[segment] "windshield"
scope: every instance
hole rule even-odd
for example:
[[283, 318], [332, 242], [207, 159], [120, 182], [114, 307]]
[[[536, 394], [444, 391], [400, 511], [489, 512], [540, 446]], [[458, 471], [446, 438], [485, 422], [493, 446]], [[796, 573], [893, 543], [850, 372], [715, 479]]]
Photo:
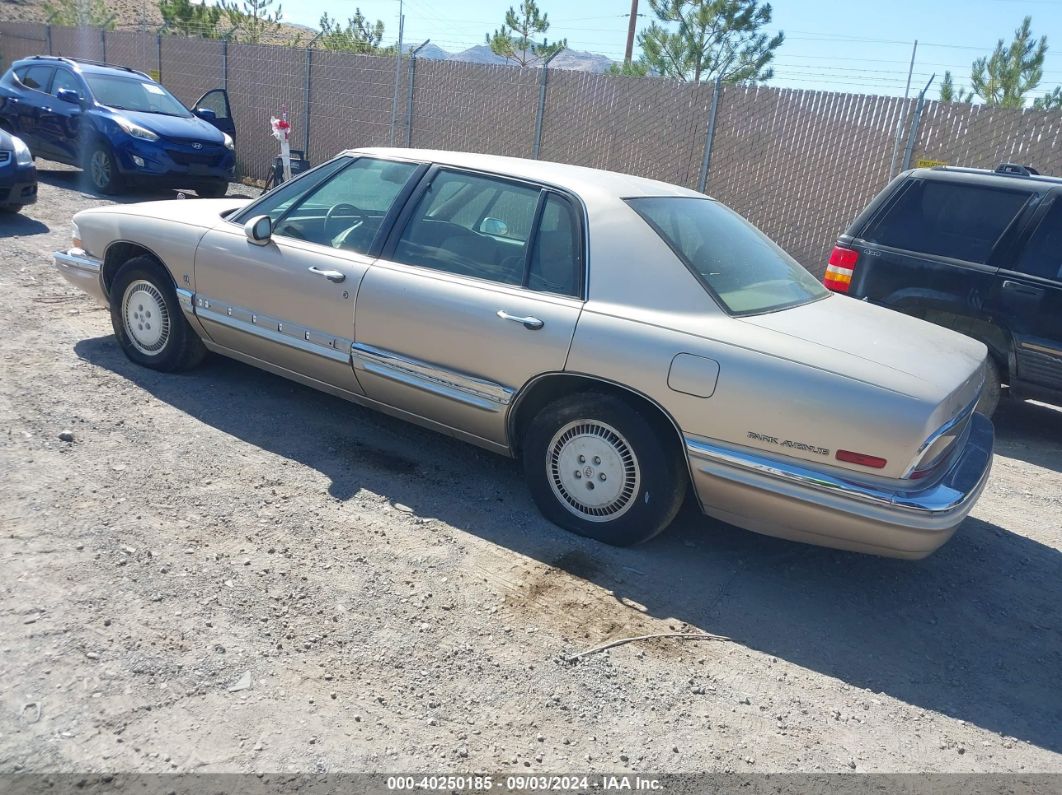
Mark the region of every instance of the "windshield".
[[97, 102], [116, 109], [184, 117], [191, 116], [190, 112], [171, 94], [160, 85], [143, 80], [118, 76], [88, 73], [84, 76]]
[[732, 210], [711, 199], [673, 197], [629, 198], [628, 203], [665, 241], [730, 313], [737, 314], [756, 314], [803, 304], [830, 295], [828, 291], [798, 263], [765, 235]]

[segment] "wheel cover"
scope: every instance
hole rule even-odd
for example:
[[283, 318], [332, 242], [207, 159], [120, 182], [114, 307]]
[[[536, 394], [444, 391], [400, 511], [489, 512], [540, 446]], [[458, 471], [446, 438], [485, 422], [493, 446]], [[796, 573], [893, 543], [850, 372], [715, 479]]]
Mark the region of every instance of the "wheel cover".
[[171, 320], [163, 295], [155, 285], [145, 280], [138, 280], [131, 283], [125, 290], [122, 306], [122, 316], [127, 336], [135, 348], [142, 353], [149, 356], [156, 356], [165, 348], [170, 336]]
[[549, 444], [546, 462], [546, 474], [555, 495], [563, 506], [578, 518], [593, 522], [606, 522], [615, 520], [626, 513], [633, 505], [640, 486], [640, 467], [633, 449], [627, 440], [613, 427], [597, 420], [582, 419], [571, 422], [559, 429]]
[[95, 150], [91, 156], [90, 163], [90, 171], [93, 182], [97, 187], [106, 187], [111, 181], [111, 164], [110, 159], [105, 151], [101, 150]]

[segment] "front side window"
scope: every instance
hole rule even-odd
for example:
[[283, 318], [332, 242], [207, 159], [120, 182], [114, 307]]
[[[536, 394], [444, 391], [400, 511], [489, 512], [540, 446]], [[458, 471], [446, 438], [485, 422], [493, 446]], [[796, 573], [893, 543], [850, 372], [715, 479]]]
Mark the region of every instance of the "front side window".
[[510, 285], [525, 285], [528, 238], [533, 227], [541, 190], [527, 185], [485, 176], [443, 170], [439, 172], [421, 198], [396, 245], [394, 259], [399, 262]]
[[1030, 193], [974, 185], [930, 180], [917, 180], [910, 184], [863, 236], [869, 242], [909, 251], [947, 257], [980, 264], [986, 263], [997, 241], [1026, 203]]
[[192, 115], [172, 94], [159, 84], [134, 78], [88, 72], [84, 77], [97, 103], [116, 109], [174, 116], [186, 118]]
[[1041, 221], [1031, 236], [1016, 266], [1017, 271], [1044, 278], [1062, 281], [1062, 195], [1056, 197], [1051, 208]]
[[[366, 158], [359, 158], [330, 176], [286, 198], [275, 221], [274, 234], [361, 253], [368, 251], [395, 201], [418, 168], [418, 164]], [[254, 215], [264, 214], [255, 208]]]
[[82, 93], [82, 89], [78, 80], [74, 74], [64, 69], [58, 69], [52, 82], [51, 91], [51, 95], [58, 96], [59, 91], [64, 89], [76, 92], [80, 96]]
[[730, 313], [751, 314], [772, 311], [814, 301], [829, 295], [828, 291], [798, 263], [765, 235], [734, 211], [711, 199], [675, 197], [628, 198], [628, 203], [669, 246]]

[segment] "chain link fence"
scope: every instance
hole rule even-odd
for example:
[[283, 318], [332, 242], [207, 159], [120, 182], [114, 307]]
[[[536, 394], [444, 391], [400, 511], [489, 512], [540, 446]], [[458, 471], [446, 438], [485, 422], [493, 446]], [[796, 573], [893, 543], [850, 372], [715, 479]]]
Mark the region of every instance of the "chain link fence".
[[371, 56], [282, 46], [235, 44], [221, 40], [5, 22], [0, 23], [0, 55], [3, 65], [34, 54], [64, 55], [127, 65], [157, 77], [186, 105], [213, 88], [228, 88], [237, 130], [238, 170], [244, 177], [265, 178], [278, 148], [269, 131], [269, 118], [286, 112], [293, 127], [292, 148], [306, 150], [312, 163], [320, 163], [345, 148], [388, 145], [459, 150], [537, 158], [627, 172], [707, 191], [757, 224], [813, 273], [821, 276], [833, 241], [896, 171], [927, 161], [991, 169], [1003, 161], [1032, 164], [1043, 173], [1062, 174], [1062, 113], [910, 100], [888, 97], [748, 86], [691, 85], [675, 81], [420, 59]]

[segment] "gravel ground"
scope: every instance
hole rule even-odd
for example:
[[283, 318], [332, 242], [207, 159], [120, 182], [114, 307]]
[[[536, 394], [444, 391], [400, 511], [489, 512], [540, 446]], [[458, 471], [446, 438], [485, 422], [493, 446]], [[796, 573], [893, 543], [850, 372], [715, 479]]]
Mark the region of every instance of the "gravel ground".
[[[516, 464], [217, 356], [189, 375], [163, 375], [131, 365], [112, 339], [108, 315], [55, 274], [48, 254], [68, 244], [70, 215], [105, 201], [77, 191], [76, 172], [42, 163], [40, 203], [0, 222], [0, 771], [141, 771], [310, 772], [424, 770], [434, 772], [1062, 771], [1062, 409], [1008, 401], [997, 414], [997, 459], [989, 488], [955, 538], [934, 556], [914, 564], [829, 551], [761, 537], [703, 518], [688, 506], [670, 532], [639, 548], [616, 550], [565, 534], [535, 513]], [[567, 663], [565, 656], [623, 636], [701, 630], [725, 635], [730, 641], [692, 642], [672, 639], [636, 642]]]

